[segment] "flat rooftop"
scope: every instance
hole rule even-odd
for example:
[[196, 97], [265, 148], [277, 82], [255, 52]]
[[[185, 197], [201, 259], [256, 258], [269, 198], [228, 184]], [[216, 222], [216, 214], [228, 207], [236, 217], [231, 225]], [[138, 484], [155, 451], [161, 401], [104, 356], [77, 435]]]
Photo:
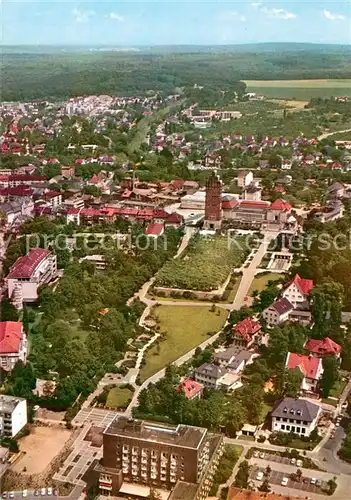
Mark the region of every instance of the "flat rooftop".
[[206, 433], [208, 429], [183, 425], [170, 425], [153, 422], [140, 421], [117, 416], [113, 422], [108, 427], [103, 434], [132, 438], [130, 439], [140, 439], [146, 441], [151, 441], [170, 446], [176, 446], [197, 449]]

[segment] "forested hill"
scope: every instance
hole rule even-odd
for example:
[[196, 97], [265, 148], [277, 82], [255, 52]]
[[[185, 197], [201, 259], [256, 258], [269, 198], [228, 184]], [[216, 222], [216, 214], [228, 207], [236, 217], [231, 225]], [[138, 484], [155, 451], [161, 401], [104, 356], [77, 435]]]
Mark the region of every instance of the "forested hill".
[[237, 47], [214, 47], [207, 50], [188, 47], [178, 48], [172, 52], [160, 47], [137, 52], [127, 51], [84, 50], [75, 52], [61, 52], [26, 53], [24, 48], [18, 53], [10, 53], [6, 46], [3, 51], [1, 76], [2, 80], [2, 100], [19, 100], [66, 98], [73, 95], [100, 94], [132, 94], [152, 89], [171, 92], [178, 87], [199, 85], [211, 88], [235, 90], [240, 80], [283, 79], [351, 78], [351, 53], [345, 46], [311, 46], [287, 44], [280, 50], [273, 50], [272, 44], [262, 44], [259, 51], [254, 44], [251, 52], [247, 50], [248, 46], [243, 46], [240, 52]]

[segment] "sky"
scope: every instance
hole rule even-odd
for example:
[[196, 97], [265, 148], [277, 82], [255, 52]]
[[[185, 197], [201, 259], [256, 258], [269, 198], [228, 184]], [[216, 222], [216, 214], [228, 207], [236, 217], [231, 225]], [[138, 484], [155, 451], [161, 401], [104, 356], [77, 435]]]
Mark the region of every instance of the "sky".
[[143, 0], [107, 1], [85, 0], [81, 1], [69, 0], [0, 0], [0, 22], [2, 44], [7, 45], [40, 44], [73, 45], [81, 44], [93, 47], [100, 45], [136, 47], [140, 46], [186, 44], [209, 45], [272, 42], [302, 42], [351, 44], [351, 1], [330, 0], [325, 2], [317, 0], [277, 1], [252, 2], [248, 1], [209, 0]]

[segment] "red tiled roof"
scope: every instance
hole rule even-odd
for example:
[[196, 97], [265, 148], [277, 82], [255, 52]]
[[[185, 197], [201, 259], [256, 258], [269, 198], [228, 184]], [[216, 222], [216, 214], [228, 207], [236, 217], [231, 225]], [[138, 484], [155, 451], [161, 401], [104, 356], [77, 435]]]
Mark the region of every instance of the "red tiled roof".
[[99, 180], [97, 175], [93, 175], [89, 181], [90, 184], [96, 184], [100, 181]]
[[49, 200], [50, 199], [55, 198], [61, 195], [61, 193], [53, 191], [48, 191], [50, 192], [44, 193], [44, 196], [43, 196], [45, 200]]
[[292, 206], [287, 202], [285, 200], [277, 199], [271, 204], [270, 209], [275, 210], [286, 211], [290, 211], [292, 208]]
[[255, 321], [248, 317], [247, 317], [232, 327], [232, 331], [233, 331], [235, 335], [242, 337], [246, 342], [249, 342], [256, 333], [260, 332], [261, 328], [261, 326], [259, 322]]
[[321, 365], [322, 361], [320, 358], [318, 358], [306, 355], [294, 353], [289, 352], [287, 358], [286, 367], [289, 369], [294, 369], [299, 368], [304, 376], [311, 379], [316, 379], [318, 371]]
[[321, 339], [308, 339], [304, 347], [308, 351], [315, 354], [320, 355], [338, 355], [342, 351], [342, 347], [338, 344], [328, 337]]
[[51, 252], [48, 250], [37, 247], [30, 250], [30, 252], [26, 255], [18, 258], [15, 263], [10, 269], [7, 279], [26, 278], [30, 278], [33, 274], [35, 270], [38, 266]]
[[171, 223], [182, 223], [183, 221], [183, 217], [179, 214], [175, 212], [173, 213], [168, 215], [166, 222]]
[[9, 181], [28, 181], [28, 182], [32, 181], [34, 182], [43, 181], [47, 180], [45, 176], [37, 175], [15, 174], [14, 174], [10, 176], [9, 177]]
[[21, 322], [16, 322], [8, 321], [6, 322], [0, 322], [0, 355], [5, 354], [19, 353], [20, 344], [23, 337], [22, 324]]
[[222, 201], [222, 209], [227, 210], [232, 208], [239, 204], [239, 201], [235, 199], [231, 199], [233, 200], [226, 200]]
[[198, 394], [202, 392], [203, 388], [203, 385], [193, 380], [189, 379], [185, 379], [183, 382], [176, 387], [176, 391], [180, 392], [181, 391], [182, 391], [187, 399], [191, 399]]
[[80, 213], [82, 216], [91, 217], [95, 217], [100, 215], [100, 210], [92, 208], [82, 208]]
[[183, 188], [185, 181], [181, 179], [176, 179], [178, 180], [172, 180], [171, 182], [171, 186], [177, 190], [179, 190]]
[[67, 212], [67, 215], [78, 215], [80, 213], [81, 209], [82, 208], [77, 208], [71, 207], [73, 208], [69, 208]]
[[268, 208], [270, 205], [270, 203], [265, 201], [256, 201], [244, 200], [240, 200], [240, 206], [246, 207], [249, 208], [249, 207], [256, 208]]
[[5, 196], [19, 196], [17, 197], [31, 196], [34, 192], [34, 190], [24, 185], [21, 185], [21, 186], [9, 188], [1, 188], [0, 191], [0, 195]]
[[301, 278], [297, 273], [289, 283], [288, 286], [289, 286], [294, 283], [301, 292], [302, 293], [307, 296], [310, 293], [314, 286], [314, 284], [313, 280]]
[[145, 234], [148, 235], [160, 236], [163, 232], [164, 230], [164, 225], [160, 223], [152, 223], [147, 226], [145, 230]]

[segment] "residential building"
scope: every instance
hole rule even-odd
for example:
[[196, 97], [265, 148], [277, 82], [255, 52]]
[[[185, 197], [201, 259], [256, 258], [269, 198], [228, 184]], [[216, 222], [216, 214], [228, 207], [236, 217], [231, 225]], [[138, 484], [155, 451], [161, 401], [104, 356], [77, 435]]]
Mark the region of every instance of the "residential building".
[[195, 371], [195, 381], [200, 383], [204, 385], [204, 386], [208, 388], [215, 389], [219, 387], [219, 381], [223, 375], [227, 374], [227, 370], [216, 365], [211, 363], [205, 363], [198, 367]]
[[301, 391], [306, 392], [314, 393], [318, 393], [319, 389], [320, 381], [322, 377], [323, 371], [322, 359], [309, 355], [288, 352], [285, 365], [287, 369], [299, 369], [303, 376], [301, 384]]
[[222, 187], [222, 183], [218, 176], [213, 172], [206, 183], [205, 212], [204, 227], [208, 229], [220, 229], [221, 225], [222, 213], [221, 203]]
[[334, 183], [328, 187], [328, 193], [329, 197], [334, 198], [343, 198], [346, 192], [346, 187], [344, 184], [337, 182]]
[[319, 415], [321, 410], [320, 406], [307, 400], [287, 397], [279, 401], [277, 401], [271, 413], [272, 424], [271, 428], [272, 432], [282, 432], [289, 433], [291, 432], [307, 438], [316, 427]]
[[191, 379], [187, 378], [186, 378], [177, 386], [175, 390], [179, 392], [183, 392], [185, 396], [188, 400], [200, 399], [202, 395], [204, 387], [203, 385]]
[[284, 297], [277, 300], [262, 312], [262, 316], [267, 323], [267, 324], [271, 326], [280, 324], [289, 319], [289, 314], [293, 311], [294, 307], [289, 301], [289, 300]]
[[164, 224], [162, 223], [151, 223], [153, 224], [149, 224], [145, 229], [145, 235], [149, 237], [156, 238], [160, 236], [164, 233]]
[[248, 317], [233, 326], [232, 329], [234, 340], [234, 344], [246, 347], [250, 347], [254, 342], [260, 336], [262, 332], [261, 330], [261, 326], [259, 322]]
[[225, 350], [217, 352], [214, 356], [215, 362], [222, 368], [228, 369], [231, 372], [239, 374], [243, 371], [246, 365], [252, 363], [253, 359], [258, 356], [254, 351], [250, 351], [243, 349], [239, 346], [232, 346]]
[[75, 173], [75, 165], [71, 165], [67, 166], [61, 166], [61, 175], [66, 178], [69, 178], [74, 177]]
[[23, 428], [27, 423], [27, 403], [25, 399], [12, 396], [4, 395], [0, 395], [0, 435], [7, 436], [12, 438], [16, 436]]
[[261, 201], [262, 189], [257, 185], [253, 183], [243, 188], [244, 190], [243, 194], [244, 200], [253, 201]]
[[55, 254], [48, 250], [37, 247], [30, 250], [27, 255], [18, 258], [15, 263], [10, 269], [9, 273], [6, 278], [8, 289], [8, 298], [15, 301], [14, 305], [20, 309], [23, 303], [35, 302], [38, 298], [38, 287], [48, 283], [57, 276], [57, 262]]
[[250, 171], [241, 171], [238, 175], [237, 182], [239, 187], [245, 188], [251, 184], [252, 184], [253, 180], [253, 173]]
[[308, 302], [308, 297], [314, 286], [313, 280], [301, 278], [297, 273], [292, 280], [288, 283], [287, 287], [282, 291], [282, 297], [286, 298], [295, 308], [297, 307], [306, 306]]
[[23, 330], [23, 324], [20, 322], [7, 321], [3, 322], [0, 322], [0, 368], [5, 371], [10, 373], [19, 360], [26, 364], [27, 354], [27, 337]]
[[152, 422], [138, 421], [119, 416], [107, 427], [103, 434], [103, 457], [101, 463], [94, 466], [92, 471], [101, 494], [110, 495], [115, 495], [119, 492], [131, 492], [132, 487], [145, 486], [170, 490], [175, 489], [183, 482], [191, 484], [198, 500], [204, 500], [208, 494], [223, 446], [223, 439], [221, 435], [210, 433], [206, 428], [194, 427], [183, 425], [169, 425]]
[[308, 339], [304, 346], [304, 349], [313, 355], [318, 357], [323, 356], [331, 356], [339, 358], [342, 350], [341, 346], [328, 337], [321, 339]]

